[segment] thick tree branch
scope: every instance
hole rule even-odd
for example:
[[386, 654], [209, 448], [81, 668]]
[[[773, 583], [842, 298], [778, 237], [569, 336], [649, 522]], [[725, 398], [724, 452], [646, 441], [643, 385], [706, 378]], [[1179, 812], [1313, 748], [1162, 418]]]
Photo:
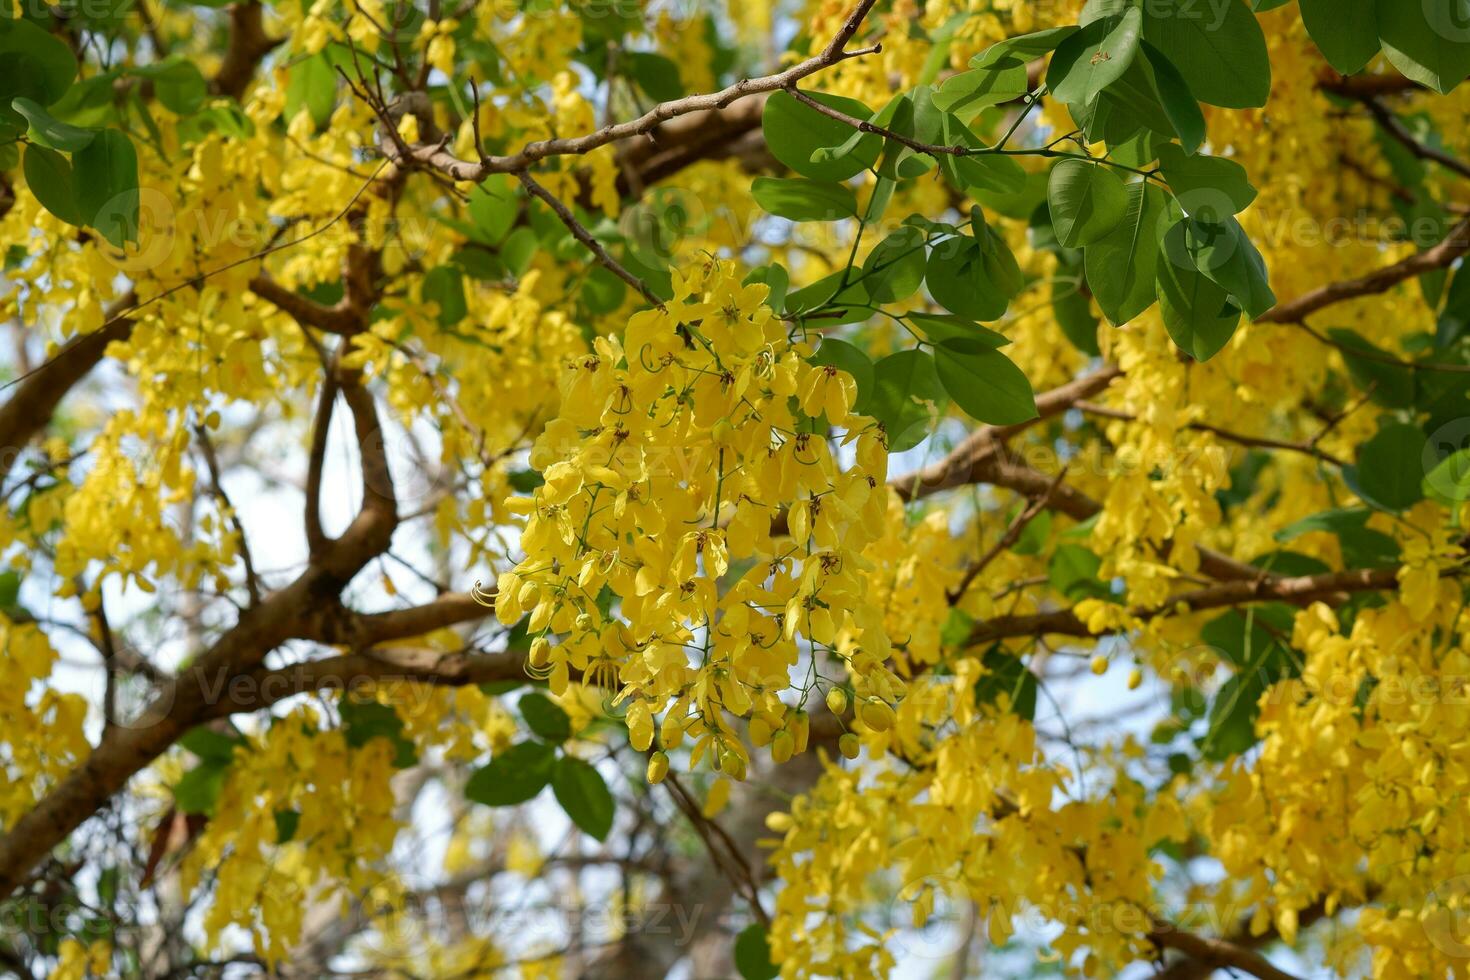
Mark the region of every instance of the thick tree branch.
[[[1161, 606], [1134, 608], [1128, 615], [1144, 622], [1167, 615], [1180, 615], [1253, 603], [1274, 601], [1302, 604], [1320, 600], [1339, 606], [1350, 593], [1396, 589], [1398, 582], [1396, 569], [1363, 569], [1287, 578], [1268, 578], [1263, 570], [1257, 569], [1256, 579], [1226, 581], [1177, 595]], [[975, 624], [969, 638], [969, 644], [977, 645], [1002, 639], [1051, 635], [1086, 637], [1105, 635], [1115, 631], [1095, 633], [1070, 609], [1034, 614], [998, 617]]]
[[230, 7], [230, 22], [228, 46], [224, 58], [212, 84], [216, 92], [238, 100], [242, 97], [262, 59], [284, 40], [267, 36], [263, 24], [263, 7], [257, 0], [242, 0]]
[[249, 289], [258, 296], [289, 315], [303, 326], [309, 326], [337, 335], [350, 336], [360, 332], [364, 326], [363, 318], [351, 307], [346, 298], [331, 306], [323, 305], [286, 288], [264, 273], [253, 276], [249, 283]]
[[[133, 321], [126, 317], [112, 315], [101, 329], [72, 339], [51, 359], [17, 382], [15, 392], [0, 409], [0, 480], [4, 479], [21, 451], [50, 421], [61, 399], [102, 360], [107, 346], [114, 341], [125, 340], [131, 333]], [[132, 306], [135, 298], [131, 294], [118, 305], [124, 309]]]
[[1399, 262], [1359, 278], [1332, 283], [1280, 304], [1257, 319], [1257, 323], [1292, 323], [1304, 321], [1307, 316], [1338, 303], [1384, 292], [1401, 283], [1433, 270], [1446, 268], [1470, 251], [1470, 218], [1458, 223], [1440, 243]]
[[1298, 980], [1295, 976], [1274, 966], [1268, 959], [1256, 950], [1226, 940], [1202, 936], [1185, 931], [1170, 923], [1155, 918], [1148, 937], [1157, 947], [1177, 950], [1195, 962], [1213, 969], [1239, 970], [1263, 980]]
[[674, 118], [696, 112], [723, 108], [748, 96], [776, 91], [849, 58], [876, 52], [880, 47], [848, 51], [845, 47], [857, 32], [877, 0], [859, 0], [838, 31], [819, 53], [777, 73], [752, 79], [743, 79], [717, 92], [692, 96], [661, 103], [635, 119], [607, 126], [580, 136], [536, 141], [509, 155], [489, 156], [479, 161], [464, 161], [448, 151], [442, 143], [424, 144], [410, 148], [407, 163], [441, 173], [453, 180], [477, 183], [490, 174], [523, 172], [540, 160], [555, 156], [584, 154], [607, 144], [649, 133]]

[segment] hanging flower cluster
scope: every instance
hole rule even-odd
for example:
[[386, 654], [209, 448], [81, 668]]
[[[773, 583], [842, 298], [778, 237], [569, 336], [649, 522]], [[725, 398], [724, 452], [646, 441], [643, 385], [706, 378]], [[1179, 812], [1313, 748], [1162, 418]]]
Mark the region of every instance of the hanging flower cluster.
[[642, 751], [654, 742], [654, 715], [664, 712], [659, 739], [665, 749], [694, 738], [691, 766], [709, 752], [726, 775], [743, 776], [748, 754], [725, 716], [749, 716], [753, 738], [780, 760], [805, 747], [807, 724], [803, 707], [821, 664], [843, 663], [867, 717], [889, 717], [904, 685], [885, 665], [890, 652], [879, 610], [865, 600], [863, 549], [883, 533], [888, 504], [882, 431], [851, 412], [856, 385], [844, 371], [808, 362], [809, 350], [766, 305], [767, 286], [741, 284], [728, 264], [712, 261], [675, 275], [672, 301], [632, 317], [623, 339], [597, 338], [594, 352], [568, 363], [562, 379], [562, 411], [537, 442], [530, 462], [546, 479], [531, 497], [511, 501], [529, 515], [522, 537], [525, 559], [499, 579], [495, 608], [502, 623], [513, 624], [529, 613], [532, 664], [560, 693], [575, 673], [611, 689], [626, 703], [633, 742]]

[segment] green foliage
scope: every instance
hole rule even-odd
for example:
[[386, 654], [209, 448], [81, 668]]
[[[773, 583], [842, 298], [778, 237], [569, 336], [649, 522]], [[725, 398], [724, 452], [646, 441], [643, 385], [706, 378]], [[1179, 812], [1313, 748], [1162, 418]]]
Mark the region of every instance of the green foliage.
[[599, 841], [605, 840], [611, 828], [615, 809], [615, 802], [602, 777], [591, 764], [570, 756], [561, 756], [553, 767], [551, 777], [553, 793], [567, 815], [578, 828]]
[[779, 968], [772, 962], [768, 938], [765, 928], [757, 923], [747, 927], [738, 934], [734, 947], [734, 959], [736, 967], [743, 980], [774, 980], [779, 974]]
[[494, 755], [489, 764], [475, 771], [467, 781], [464, 792], [467, 799], [490, 806], [512, 806], [529, 801], [541, 792], [550, 780], [556, 760], [556, 747], [538, 741], [519, 742]]
[[535, 691], [522, 695], [517, 705], [529, 728], [538, 736], [549, 743], [559, 744], [571, 737], [571, 720], [562, 708], [545, 695]]

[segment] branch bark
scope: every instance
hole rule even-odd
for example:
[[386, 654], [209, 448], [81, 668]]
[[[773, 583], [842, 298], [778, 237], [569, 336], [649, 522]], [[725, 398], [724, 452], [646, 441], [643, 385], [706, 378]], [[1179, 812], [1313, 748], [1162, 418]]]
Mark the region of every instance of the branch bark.
[[1308, 316], [1328, 307], [1350, 300], [1381, 293], [1401, 283], [1430, 271], [1448, 267], [1470, 251], [1470, 217], [1456, 225], [1440, 243], [1431, 248], [1359, 278], [1331, 283], [1275, 307], [1258, 318], [1256, 323], [1301, 323]]
[[671, 119], [692, 113], [724, 108], [746, 97], [776, 91], [849, 58], [877, 52], [881, 47], [849, 51], [845, 47], [857, 32], [877, 0], [859, 0], [835, 35], [819, 53], [775, 74], [741, 80], [717, 92], [691, 96], [660, 103], [636, 119], [609, 125], [580, 136], [536, 141], [509, 155], [489, 156], [479, 161], [467, 161], [453, 155], [440, 143], [422, 144], [409, 149], [407, 164], [439, 172], [453, 180], [477, 183], [490, 174], [524, 172], [540, 160], [553, 156], [585, 154], [604, 145], [652, 132]]

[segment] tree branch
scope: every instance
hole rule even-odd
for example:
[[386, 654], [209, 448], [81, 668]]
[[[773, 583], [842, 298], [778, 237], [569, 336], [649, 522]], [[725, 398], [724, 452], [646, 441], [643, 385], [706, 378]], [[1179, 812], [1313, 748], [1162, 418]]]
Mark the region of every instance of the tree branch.
[[[126, 340], [130, 335], [135, 321], [123, 316], [109, 315], [108, 320], [100, 330], [71, 339], [55, 356], [16, 382], [17, 390], [0, 409], [0, 480], [4, 479], [20, 453], [36, 434], [48, 424], [61, 400], [77, 384], [102, 360], [107, 346], [114, 341]], [[130, 293], [118, 306], [126, 310], [136, 301]]]
[[1399, 262], [1359, 278], [1331, 283], [1275, 307], [1258, 318], [1256, 323], [1301, 323], [1307, 316], [1338, 303], [1384, 292], [1398, 284], [1427, 272], [1450, 266], [1470, 250], [1470, 218], [1458, 223], [1440, 243]]
[[540, 160], [553, 156], [585, 154], [604, 145], [648, 133], [673, 118], [695, 112], [723, 108], [745, 97], [785, 88], [804, 78], [847, 59], [880, 51], [882, 46], [850, 51], [845, 50], [877, 0], [859, 0], [835, 35], [822, 51], [781, 72], [752, 79], [743, 79], [717, 92], [691, 96], [658, 104], [636, 119], [606, 126], [581, 136], [544, 140], [531, 143], [511, 155], [487, 157], [480, 161], [467, 161], [454, 156], [440, 143], [422, 144], [409, 148], [406, 164], [439, 172], [453, 180], [477, 183], [490, 174], [523, 172]]
[[263, 25], [262, 7], [258, 0], [241, 0], [231, 5], [229, 38], [227, 51], [212, 84], [216, 92], [238, 100], [242, 97], [262, 59], [284, 40], [266, 36]]
[[1206, 937], [1185, 931], [1168, 922], [1155, 918], [1148, 937], [1157, 947], [1177, 950], [1196, 962], [1213, 969], [1241, 970], [1262, 980], [1299, 980], [1295, 976], [1276, 967], [1264, 956], [1256, 950], [1222, 939]]

